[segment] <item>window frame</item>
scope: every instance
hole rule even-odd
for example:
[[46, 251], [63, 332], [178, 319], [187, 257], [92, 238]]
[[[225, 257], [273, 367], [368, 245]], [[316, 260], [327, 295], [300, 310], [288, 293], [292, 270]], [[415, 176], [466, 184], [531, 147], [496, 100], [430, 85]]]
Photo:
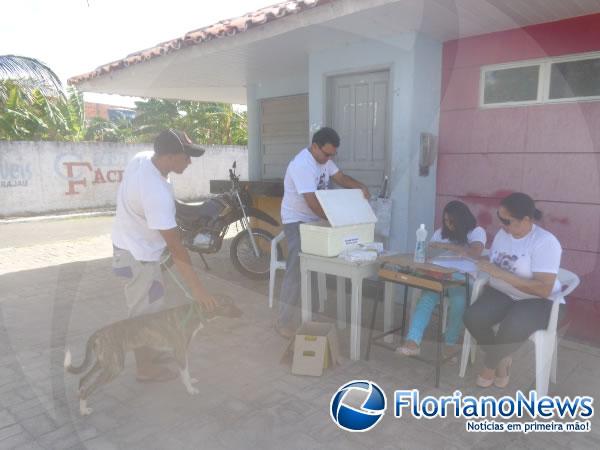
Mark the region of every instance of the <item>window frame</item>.
[[[480, 66], [479, 96], [479, 107], [482, 109], [546, 104], [567, 103], [595, 101], [600, 101], [600, 96], [569, 97], [557, 99], [550, 99], [550, 78], [552, 64], [593, 59], [600, 59], [600, 51], [567, 55], [558, 57], [552, 57], [533, 59], [514, 62]], [[488, 104], [484, 103], [485, 95], [485, 77], [488, 72], [499, 70], [526, 67], [531, 67], [534, 66], [539, 66], [539, 74], [537, 92], [537, 96], [536, 100], [514, 101]]]

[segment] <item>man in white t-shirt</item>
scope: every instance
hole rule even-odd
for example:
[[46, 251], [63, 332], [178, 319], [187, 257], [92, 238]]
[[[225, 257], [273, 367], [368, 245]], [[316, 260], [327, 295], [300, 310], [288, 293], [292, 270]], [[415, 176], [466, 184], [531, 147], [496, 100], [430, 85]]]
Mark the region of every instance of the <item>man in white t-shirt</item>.
[[[210, 296], [192, 267], [190, 257], [181, 240], [175, 218], [175, 200], [172, 185], [167, 175], [172, 172], [181, 174], [191, 162], [190, 157], [200, 157], [205, 151], [194, 144], [184, 132], [169, 129], [160, 133], [154, 143], [154, 151], [137, 153], [125, 170], [117, 195], [117, 209], [112, 231], [112, 238], [114, 250], [113, 269], [116, 274], [127, 279], [125, 294], [130, 317], [161, 311], [167, 306], [164, 297], [165, 290], [160, 265], [160, 258], [167, 247], [178, 270], [189, 288], [193, 296], [206, 310], [211, 311], [215, 305], [214, 299]], [[159, 355], [149, 347], [135, 350], [137, 370], [137, 380], [142, 381], [164, 381], [176, 377], [177, 373], [155, 362]]]
[[311, 146], [300, 151], [289, 164], [286, 171], [284, 182], [284, 195], [281, 208], [281, 215], [288, 246], [288, 257], [286, 263], [286, 270], [282, 284], [279, 305], [279, 315], [276, 325], [277, 332], [285, 337], [292, 337], [295, 331], [292, 325], [294, 308], [298, 303], [300, 292], [300, 282], [299, 259], [300, 243], [299, 224], [327, 218], [317, 199], [314, 191], [328, 188], [330, 178], [341, 187], [362, 189], [367, 199], [370, 195], [366, 185], [341, 172], [331, 158], [335, 156], [340, 143], [340, 138], [336, 131], [328, 127], [324, 127], [317, 131], [313, 137]]

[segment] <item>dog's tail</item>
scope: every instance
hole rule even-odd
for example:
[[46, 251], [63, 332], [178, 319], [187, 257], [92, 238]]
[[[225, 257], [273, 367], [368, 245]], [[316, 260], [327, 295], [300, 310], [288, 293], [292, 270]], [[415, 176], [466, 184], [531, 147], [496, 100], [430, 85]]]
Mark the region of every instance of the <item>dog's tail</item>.
[[78, 374], [83, 372], [90, 365], [92, 357], [92, 339], [89, 339], [86, 346], [86, 351], [84, 360], [80, 366], [72, 366], [72, 356], [70, 351], [68, 348], [65, 354], [64, 365], [65, 370], [73, 374]]

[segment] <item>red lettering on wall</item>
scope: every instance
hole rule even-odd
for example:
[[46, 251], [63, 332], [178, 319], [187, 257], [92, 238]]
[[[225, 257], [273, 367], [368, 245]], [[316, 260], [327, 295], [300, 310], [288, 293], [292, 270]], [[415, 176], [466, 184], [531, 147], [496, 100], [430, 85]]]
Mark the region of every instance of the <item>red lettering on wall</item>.
[[114, 183], [119, 183], [122, 179], [123, 170], [110, 170], [103, 172], [101, 168], [94, 169], [90, 162], [65, 162], [63, 164], [67, 167], [68, 185], [68, 190], [64, 195], [74, 195], [81, 194], [74, 188], [78, 185], [87, 187], [87, 181], [86, 177], [74, 180], [74, 167], [85, 167], [91, 172], [93, 172], [94, 178], [91, 184], [102, 184], [107, 182]]
[[91, 171], [93, 170], [91, 164], [86, 162], [66, 162], [62, 163], [67, 167], [67, 175], [69, 179], [68, 184], [68, 190], [64, 195], [76, 195], [80, 193], [75, 190], [75, 186], [78, 185], [87, 186], [86, 178], [84, 177], [79, 180], [73, 180], [73, 167], [86, 167]]
[[97, 168], [94, 173], [95, 177], [93, 182], [91, 184], [106, 183], [106, 181], [102, 173], [101, 169]]
[[107, 181], [112, 183], [119, 182], [122, 180], [122, 176], [123, 170], [111, 170], [107, 171], [106, 176]]

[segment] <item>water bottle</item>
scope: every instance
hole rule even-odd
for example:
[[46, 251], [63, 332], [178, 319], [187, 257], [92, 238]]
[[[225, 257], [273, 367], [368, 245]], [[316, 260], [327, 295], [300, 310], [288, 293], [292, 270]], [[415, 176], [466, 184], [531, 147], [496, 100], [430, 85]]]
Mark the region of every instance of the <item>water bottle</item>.
[[426, 259], [426, 247], [427, 231], [425, 227], [425, 224], [421, 224], [419, 228], [417, 229], [416, 234], [416, 244], [414, 257], [414, 261], [418, 263], [424, 263]]

